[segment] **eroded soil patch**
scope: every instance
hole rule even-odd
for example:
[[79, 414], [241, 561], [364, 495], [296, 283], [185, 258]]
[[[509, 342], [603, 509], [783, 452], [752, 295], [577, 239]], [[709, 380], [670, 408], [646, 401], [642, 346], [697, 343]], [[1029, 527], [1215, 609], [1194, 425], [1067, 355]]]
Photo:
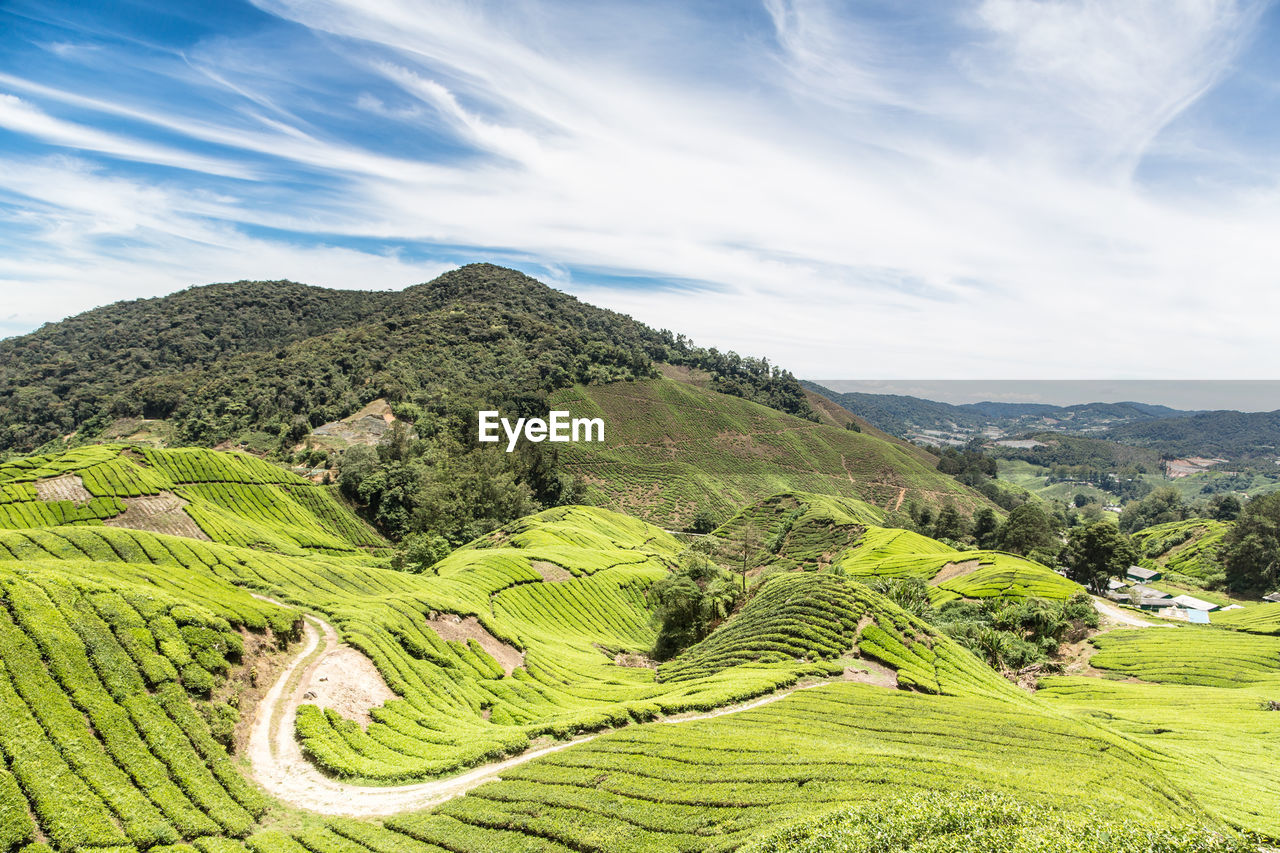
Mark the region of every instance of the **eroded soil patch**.
[[464, 644], [473, 639], [492, 657], [502, 666], [505, 674], [510, 675], [517, 668], [524, 665], [524, 655], [518, 649], [498, 639], [488, 632], [475, 616], [463, 618], [453, 614], [440, 614], [428, 620], [426, 624], [444, 640], [452, 640]]
[[929, 585], [936, 586], [952, 579], [972, 573], [980, 567], [980, 560], [974, 559], [960, 562], [949, 562], [929, 581]]
[[548, 561], [534, 560], [529, 565], [540, 574], [545, 582], [561, 582], [573, 579], [572, 573], [562, 567]]

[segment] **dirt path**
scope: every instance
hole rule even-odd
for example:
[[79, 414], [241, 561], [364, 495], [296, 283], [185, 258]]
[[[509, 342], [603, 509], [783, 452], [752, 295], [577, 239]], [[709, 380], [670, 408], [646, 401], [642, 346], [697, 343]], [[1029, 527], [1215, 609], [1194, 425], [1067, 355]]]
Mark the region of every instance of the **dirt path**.
[[1157, 627], [1157, 623], [1150, 622], [1140, 618], [1096, 596], [1091, 596], [1095, 609], [1103, 616], [1123, 626], [1132, 627]]
[[[252, 767], [252, 776], [269, 794], [291, 805], [325, 815], [374, 817], [430, 808], [497, 778], [506, 770], [529, 761], [597, 738], [597, 733], [531, 750], [448, 778], [421, 783], [388, 787], [370, 787], [345, 784], [324, 775], [306, 759], [294, 734], [297, 709], [304, 699], [311, 675], [325, 657], [341, 647], [336, 631], [322, 620], [310, 615], [305, 625], [302, 650], [283, 670], [257, 707], [249, 737], [247, 755]], [[823, 681], [783, 690], [749, 702], [704, 713], [689, 713], [661, 719], [656, 723], [673, 724], [702, 720], [748, 711], [783, 699], [795, 692], [833, 682]]]

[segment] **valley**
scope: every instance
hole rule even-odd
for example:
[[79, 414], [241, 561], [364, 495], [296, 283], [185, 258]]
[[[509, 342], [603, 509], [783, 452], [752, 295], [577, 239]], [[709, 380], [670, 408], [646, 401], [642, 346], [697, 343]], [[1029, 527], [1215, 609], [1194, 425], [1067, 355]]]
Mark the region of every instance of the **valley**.
[[[4, 455], [0, 460], [0, 851], [7, 853], [441, 853], [445, 851], [738, 851], [795, 849], [835, 825], [855, 834], [869, 821], [920, 838], [1013, 827], [1057, 850], [1257, 851], [1280, 841], [1280, 727], [1280, 607], [1240, 584], [1241, 539], [1269, 531], [1266, 495], [1225, 507], [1152, 491], [1109, 515], [1010, 484], [1000, 463], [915, 445], [820, 396], [769, 362], [720, 352], [596, 309], [497, 267], [476, 264], [407, 291], [344, 296], [290, 284], [222, 286], [104, 310], [5, 344]], [[220, 326], [237, 346], [111, 356], [78, 367], [64, 389], [49, 368], [104, 332], [174, 312], [176, 326], [222, 299], [269, 301], [273, 294], [301, 301], [315, 314], [306, 324]], [[1098, 572], [1135, 563], [1163, 573], [1152, 585], [1237, 605], [1198, 625], [1098, 595]], [[511, 453], [475, 442], [477, 411], [600, 420], [603, 441], [555, 444], [513, 439]], [[1054, 451], [1141, 464], [1150, 450], [1119, 450], [1060, 435]]]

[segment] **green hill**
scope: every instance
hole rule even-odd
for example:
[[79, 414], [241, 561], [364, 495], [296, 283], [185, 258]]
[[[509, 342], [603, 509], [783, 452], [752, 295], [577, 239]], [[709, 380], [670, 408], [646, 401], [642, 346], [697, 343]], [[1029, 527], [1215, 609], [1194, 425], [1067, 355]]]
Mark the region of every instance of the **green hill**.
[[1221, 586], [1225, 578], [1225, 570], [1219, 556], [1219, 549], [1232, 523], [1210, 519], [1195, 518], [1152, 526], [1135, 532], [1133, 538], [1143, 555], [1153, 566], [1161, 568], [1171, 580], [1184, 582], [1196, 586]]
[[978, 494], [936, 470], [914, 449], [868, 434], [807, 421], [773, 409], [682, 382], [658, 379], [596, 386], [578, 386], [555, 393], [549, 402], [580, 417], [602, 417], [606, 425], [604, 444], [561, 444], [561, 463], [586, 481], [590, 498], [604, 506], [644, 517], [671, 528], [685, 525], [703, 509], [724, 520], [736, 509], [778, 492], [798, 490], [857, 499], [891, 512], [913, 501], [936, 506], [949, 501], [966, 514], [989, 503]]
[[315, 484], [250, 455], [193, 449], [136, 449], [123, 445], [93, 445], [53, 455], [27, 457], [0, 464], [0, 529], [35, 530], [63, 525], [82, 527], [99, 525], [169, 534], [296, 555], [310, 553], [353, 554], [364, 548], [386, 548], [387, 542], [351, 512], [331, 488]]
[[[763, 577], [744, 606], [701, 643], [658, 669], [643, 663], [656, 632], [647, 590], [679, 561], [683, 543], [650, 523], [596, 507], [556, 507], [502, 526], [417, 575], [378, 567], [323, 497], [329, 493], [245, 454], [93, 447], [58, 455], [14, 460], [0, 467], [6, 517], [23, 519], [0, 537], [0, 850], [183, 853], [343, 853], [463, 850], [646, 851], [732, 850], [791, 819], [903, 792], [993, 790], [1074, 816], [1097, 808], [1136, 820], [1244, 827], [1280, 836], [1280, 793], [1266, 758], [1277, 737], [1257, 699], [1269, 681], [1218, 691], [1254, 702], [1231, 707], [1231, 725], [1254, 733], [1253, 776], [1244, 750], [1218, 750], [1221, 732], [1193, 706], [1160, 706], [1180, 718], [1179, 765], [1171, 767], [1164, 749], [1096, 710], [1074, 711], [1084, 694], [1045, 699], [1015, 687], [947, 637], [855, 580], [829, 572], [779, 572]], [[294, 730], [309, 765], [288, 771], [302, 786], [282, 800], [248, 780], [240, 734], [256, 714], [273, 711], [261, 698], [303, 636], [315, 637], [328, 623], [345, 646], [317, 648], [301, 677], [338, 655], [370, 661], [386, 691], [360, 720], [349, 706], [304, 694]], [[748, 510], [776, 534], [798, 508], [778, 551], [812, 555], [824, 532], [867, 570], [903, 551], [946, 561], [948, 548], [923, 537], [889, 542], [877, 509], [847, 498], [792, 494]], [[423, 780], [593, 732], [603, 735], [501, 771], [501, 778], [437, 805], [373, 820], [307, 813], [308, 785], [347, 781], [339, 808], [359, 813], [363, 791]], [[108, 510], [158, 489], [188, 501], [186, 535], [112, 526]], [[1211, 794], [1210, 770], [1232, 778], [1232, 799]], [[735, 711], [696, 721], [678, 715], [714, 709]], [[328, 544], [301, 541], [323, 530]]]
[[29, 451], [68, 435], [99, 436], [118, 419], [165, 419], [179, 443], [209, 446], [225, 441], [248, 441], [288, 449], [314, 427], [346, 417], [377, 398], [416, 406], [415, 416], [445, 428], [473, 426], [476, 408], [504, 408], [518, 415], [535, 414], [547, 392], [570, 385], [655, 376], [658, 361], [703, 369], [716, 389], [802, 415], [813, 416], [795, 377], [762, 361], [695, 347], [682, 336], [649, 328], [623, 315], [590, 306], [516, 271], [487, 264], [472, 264], [406, 290], [374, 293], [332, 291], [285, 282], [244, 282], [195, 288], [168, 297], [109, 305], [0, 343], [0, 450]]

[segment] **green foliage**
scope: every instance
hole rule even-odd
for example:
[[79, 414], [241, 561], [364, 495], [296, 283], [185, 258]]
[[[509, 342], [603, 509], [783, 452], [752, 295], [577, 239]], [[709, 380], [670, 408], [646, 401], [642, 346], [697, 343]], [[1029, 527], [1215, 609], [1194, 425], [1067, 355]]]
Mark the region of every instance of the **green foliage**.
[[1068, 576], [1073, 580], [1089, 587], [1097, 594], [1105, 593], [1110, 577], [1124, 577], [1128, 567], [1136, 564], [1140, 557], [1138, 550], [1133, 541], [1109, 521], [1099, 521], [1091, 524], [1074, 528], [1070, 531], [1067, 544], [1062, 553], [1061, 560], [1068, 570]]
[[1057, 652], [1060, 643], [1066, 639], [1081, 637], [1086, 629], [1098, 627], [1098, 615], [1087, 595], [1081, 593], [1064, 600], [1055, 601], [1037, 598], [1018, 600], [992, 599], [980, 602], [957, 600], [948, 601], [924, 617], [946, 634], [984, 660], [997, 671], [1018, 670], [1031, 665], [1048, 662]]
[[692, 551], [681, 554], [679, 569], [652, 586], [649, 596], [654, 605], [654, 618], [659, 627], [652, 655], [655, 660], [667, 661], [686, 648], [704, 639], [719, 622], [726, 618], [736, 605], [740, 595], [732, 574], [719, 567], [704, 555]]
[[1189, 511], [1177, 490], [1170, 487], [1162, 487], [1156, 489], [1140, 500], [1127, 504], [1120, 514], [1119, 527], [1123, 532], [1132, 533], [1150, 527], [1183, 520], [1188, 516]]
[[1252, 499], [1246, 504], [1244, 510], [1224, 539], [1221, 548], [1228, 585], [1233, 589], [1243, 591], [1269, 591], [1280, 586], [1280, 492]]
[[418, 573], [425, 572], [451, 552], [449, 542], [439, 535], [423, 533], [413, 535], [406, 539], [391, 561], [391, 568]]
[[162, 298], [111, 305], [0, 343], [0, 449], [30, 450], [80, 429], [93, 435], [121, 416], [170, 419], [183, 443], [207, 445], [256, 433], [275, 435], [281, 450], [296, 444], [312, 427], [343, 418], [377, 397], [415, 406], [441, 429], [473, 428], [476, 408], [496, 408], [515, 416], [545, 412], [545, 393], [577, 383], [594, 384], [655, 376], [658, 361], [708, 370], [715, 389], [803, 416], [813, 417], [795, 377], [765, 361], [696, 347], [684, 337], [646, 327], [621, 314], [594, 308], [517, 272], [488, 264], [471, 264], [417, 287], [381, 293], [331, 291], [284, 282], [213, 285]]
[[1098, 651], [1090, 660], [1091, 665], [1100, 669], [1112, 670], [1147, 681], [1227, 688], [1239, 688], [1265, 681], [1275, 681], [1280, 674], [1280, 637], [1250, 636], [1198, 626], [1185, 628], [1154, 628], [1114, 631], [1094, 637], [1091, 641]]
[[744, 853], [978, 853], [1230, 853], [1257, 853], [1258, 845], [1208, 826], [1191, 824], [1163, 825], [1153, 829], [1138, 822], [1098, 812], [1071, 813], [1044, 803], [1028, 803], [1003, 795], [978, 790], [958, 792], [927, 792], [911, 796], [900, 796], [832, 812], [787, 826], [743, 848]]
[[1013, 509], [1000, 531], [999, 536], [1000, 548], [1026, 557], [1037, 548], [1056, 545], [1056, 539], [1050, 519], [1038, 503], [1028, 502]]

